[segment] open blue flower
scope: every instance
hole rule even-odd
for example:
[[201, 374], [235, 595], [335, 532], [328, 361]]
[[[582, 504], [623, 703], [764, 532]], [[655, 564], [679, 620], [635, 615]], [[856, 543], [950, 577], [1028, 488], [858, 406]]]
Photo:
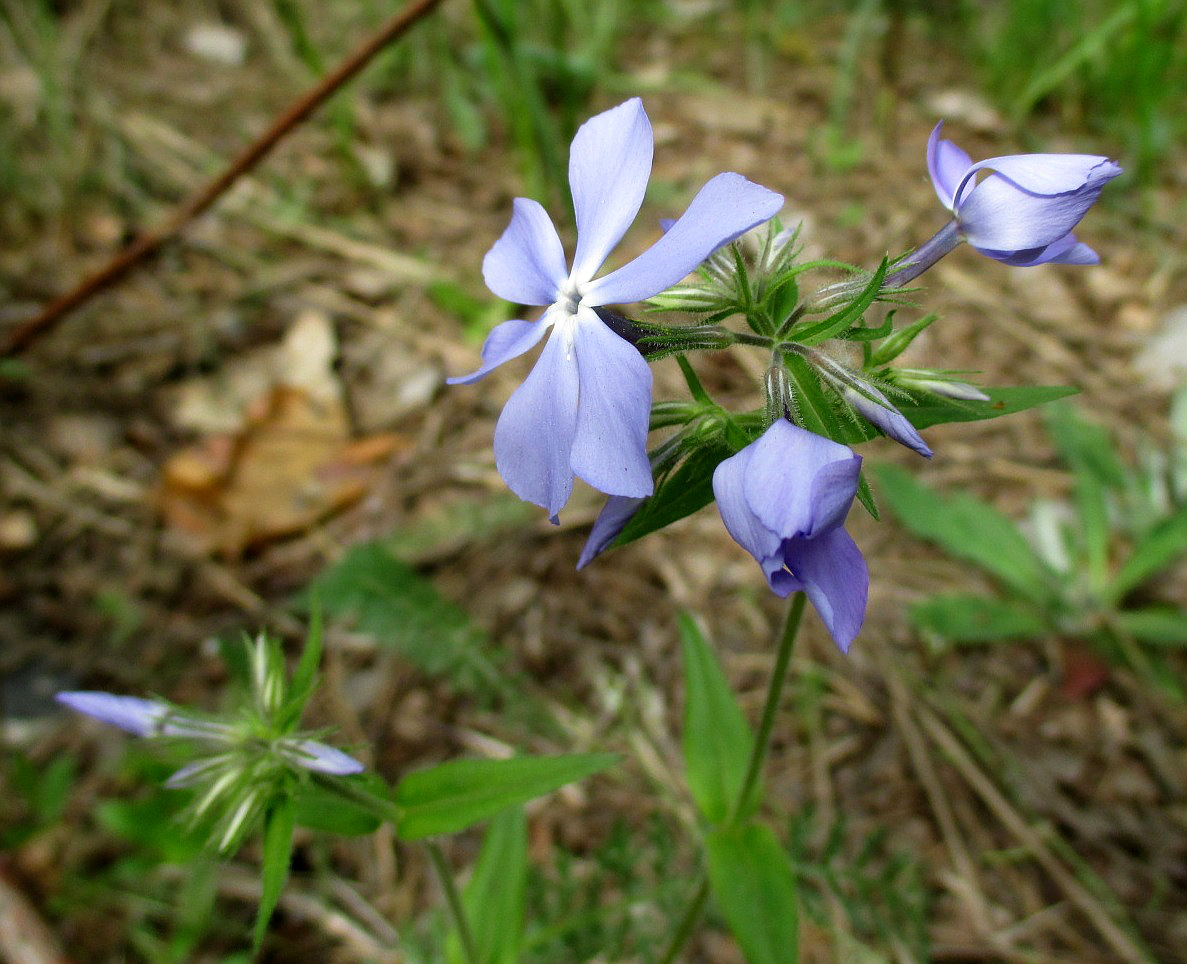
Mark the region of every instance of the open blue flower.
[[772, 590], [782, 598], [800, 589], [806, 593], [842, 652], [847, 650], [863, 624], [868, 590], [869, 573], [862, 554], [843, 526], [856, 492], [862, 459], [847, 447], [779, 419], [759, 439], [717, 466], [713, 478], [713, 489], [721, 516], [730, 535], [758, 561]]
[[491, 291], [510, 302], [547, 307], [536, 321], [512, 320], [495, 327], [483, 346], [481, 368], [450, 383], [470, 383], [532, 348], [549, 331], [553, 332], [535, 366], [506, 404], [496, 426], [494, 445], [497, 469], [519, 498], [544, 506], [554, 519], [569, 497], [575, 475], [606, 494], [642, 498], [654, 488], [646, 450], [652, 374], [637, 350], [603, 323], [593, 308], [643, 300], [679, 282], [716, 248], [771, 218], [782, 205], [782, 197], [733, 173], [718, 174], [701, 189], [684, 213], [654, 245], [634, 260], [599, 279], [594, 277], [634, 219], [642, 203], [652, 164], [653, 134], [641, 101], [635, 98], [590, 119], [577, 131], [571, 146], [569, 173], [579, 239], [570, 269], [554, 226], [539, 202], [517, 197], [511, 223], [485, 257], [482, 274]]
[[[1045, 263], [1094, 264], [1100, 260], [1094, 251], [1070, 233], [1097, 199], [1106, 183], [1121, 173], [1121, 167], [1104, 156], [1073, 154], [1024, 154], [999, 157], [973, 163], [969, 155], [950, 141], [940, 139], [941, 121], [930, 135], [927, 158], [932, 183], [941, 202], [955, 215], [959, 234], [982, 254], [1013, 266], [1032, 266]], [[978, 180], [981, 171], [989, 172], [988, 176]]]

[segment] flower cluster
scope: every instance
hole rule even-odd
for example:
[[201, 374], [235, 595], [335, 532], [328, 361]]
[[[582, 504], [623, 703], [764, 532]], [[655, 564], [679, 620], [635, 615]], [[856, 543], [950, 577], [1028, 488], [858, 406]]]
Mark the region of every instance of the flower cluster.
[[275, 794], [285, 792], [285, 784], [303, 772], [340, 776], [361, 773], [364, 768], [361, 762], [305, 733], [294, 732], [307, 693], [298, 693], [290, 701], [279, 646], [262, 635], [251, 645], [252, 699], [250, 708], [234, 718], [212, 718], [160, 701], [93, 691], [68, 691], [57, 694], [58, 701], [74, 710], [142, 737], [181, 740], [196, 751], [194, 760], [179, 769], [165, 782], [169, 788], [191, 788], [198, 791], [190, 813], [195, 823], [215, 815], [217, 850], [230, 851], [253, 827]]
[[[966, 240], [977, 252], [1011, 266], [1097, 263], [1097, 255], [1071, 233], [1121, 167], [1103, 156], [1064, 154], [1011, 155], [977, 162], [934, 129], [926, 153], [935, 193], [953, 217], [930, 241], [872, 273], [853, 266], [851, 279], [825, 288], [813, 299], [799, 299], [800, 273], [837, 262], [798, 263], [797, 231], [771, 224], [756, 256], [733, 241], [778, 214], [783, 198], [735, 173], [721, 173], [706, 183], [680, 218], [645, 252], [607, 275], [595, 277], [640, 210], [652, 162], [652, 132], [640, 100], [632, 99], [585, 122], [572, 141], [569, 172], [579, 239], [569, 267], [555, 228], [538, 202], [516, 198], [511, 223], [486, 256], [482, 270], [489, 289], [508, 301], [545, 308], [539, 319], [503, 322], [486, 339], [479, 369], [452, 382], [473, 382], [550, 336], [538, 361], [503, 409], [495, 431], [494, 448], [498, 471], [517, 496], [545, 507], [555, 523], [577, 476], [609, 496], [577, 564], [581, 568], [612, 544], [645, 534], [706, 503], [709, 480], [726, 529], [757, 560], [775, 594], [805, 591], [838, 645], [846, 651], [863, 622], [868, 588], [868, 567], [842, 524], [860, 488], [861, 460], [848, 445], [882, 433], [926, 457], [933, 455], [908, 413], [929, 406], [926, 424], [968, 416], [968, 406], [985, 406], [974, 417], [992, 417], [991, 396], [949, 372], [888, 367], [933, 317], [894, 332], [891, 315], [878, 327], [865, 327], [864, 315]], [[737, 417], [713, 404], [681, 357], [695, 402], [652, 405], [648, 359], [742, 343], [770, 351], [767, 403], [761, 415]], [[630, 319], [607, 307], [646, 300], [654, 311], [686, 311], [703, 316], [697, 324], [669, 326]], [[683, 426], [648, 456], [648, 428]], [[830, 350], [842, 341], [863, 344], [861, 366], [852, 367], [853, 349]], [[751, 331], [738, 333], [719, 324], [733, 314], [743, 317]], [[677, 284], [696, 269], [694, 283]]]

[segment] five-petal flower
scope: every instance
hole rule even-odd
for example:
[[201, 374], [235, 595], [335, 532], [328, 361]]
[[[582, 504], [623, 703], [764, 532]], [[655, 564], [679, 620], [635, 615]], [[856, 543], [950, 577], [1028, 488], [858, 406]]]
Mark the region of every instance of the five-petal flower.
[[782, 196], [733, 173], [718, 174], [701, 189], [685, 212], [655, 244], [629, 263], [599, 278], [594, 277], [634, 219], [642, 203], [652, 163], [653, 135], [640, 99], [635, 98], [590, 119], [577, 131], [571, 146], [569, 175], [579, 236], [571, 268], [567, 269], [560, 239], [544, 208], [532, 199], [515, 199], [511, 224], [487, 254], [483, 266], [484, 281], [495, 294], [511, 302], [547, 307], [536, 321], [512, 320], [495, 327], [482, 348], [482, 366], [467, 376], [450, 379], [450, 383], [470, 383], [532, 348], [549, 330], [552, 334], [534, 367], [506, 404], [496, 426], [494, 444], [497, 468], [509, 487], [522, 498], [545, 507], [553, 520], [569, 498], [575, 475], [606, 494], [643, 498], [654, 488], [646, 450], [651, 394], [651, 370], [637, 350], [600, 320], [593, 308], [643, 300], [680, 281], [717, 248], [774, 216], [782, 205]]
[[779, 419], [756, 441], [718, 465], [713, 477], [713, 488], [719, 510], [729, 534], [758, 561], [772, 590], [783, 598], [800, 589], [807, 594], [839, 647], [846, 652], [863, 623], [868, 590], [869, 573], [862, 554], [843, 526], [857, 488], [862, 459], [847, 447]]
[[[960, 235], [982, 254], [1013, 266], [1032, 266], [1045, 263], [1094, 264], [1100, 260], [1094, 251], [1070, 233], [1097, 199], [1106, 183], [1121, 173], [1121, 167], [1104, 156], [1073, 154], [1026, 154], [997, 157], [973, 163], [969, 155], [950, 141], [940, 139], [941, 123], [934, 128], [928, 143], [927, 160], [932, 183], [941, 202], [954, 214]], [[978, 181], [979, 171], [990, 175]]]

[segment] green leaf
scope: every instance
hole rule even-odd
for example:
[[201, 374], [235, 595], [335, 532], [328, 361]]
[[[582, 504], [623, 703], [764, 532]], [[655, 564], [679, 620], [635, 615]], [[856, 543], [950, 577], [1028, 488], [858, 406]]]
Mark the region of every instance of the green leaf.
[[962, 401], [945, 399], [926, 393], [913, 393], [908, 399], [896, 395], [895, 404], [914, 426], [920, 429], [938, 424], [987, 420], [1021, 411], [1078, 393], [1079, 389], [1063, 386], [1023, 386], [982, 389], [991, 399], [987, 402]]
[[[511, 807], [492, 819], [475, 869], [462, 895], [466, 918], [469, 923], [478, 954], [478, 964], [515, 964], [519, 959], [523, 935], [528, 862], [526, 817], [522, 807]], [[460, 941], [456, 933], [451, 933], [446, 944], [446, 952], [450, 964], [466, 964]]]
[[[712, 648], [704, 638], [691, 614], [680, 612], [679, 623], [685, 674], [685, 704], [683, 746], [687, 781], [694, 800], [704, 816], [712, 823], [722, 823], [729, 819], [743, 784], [754, 737]], [[744, 809], [751, 808], [761, 799], [761, 792], [754, 792]]]
[[1113, 598], [1117, 600], [1168, 566], [1180, 556], [1187, 552], [1187, 506], [1183, 506], [1173, 515], [1156, 526], [1141, 540], [1113, 580], [1111, 588]]
[[790, 340], [806, 345], [816, 345], [845, 331], [857, 323], [879, 294], [888, 269], [888, 259], [883, 258], [882, 262], [858, 297], [852, 302], [821, 321], [793, 328], [789, 335]]
[[1117, 448], [1107, 429], [1080, 416], [1071, 403], [1060, 403], [1049, 407], [1044, 413], [1046, 426], [1062, 457], [1078, 473], [1084, 470], [1108, 487], [1122, 487], [1126, 482], [1128, 473], [1117, 453]]
[[679, 467], [661, 482], [652, 496], [644, 502], [613, 543], [615, 547], [625, 545], [691, 514], [713, 501], [712, 478], [716, 466], [734, 453], [722, 440], [717, 441], [694, 450]]
[[956, 593], [937, 596], [911, 607], [910, 612], [912, 618], [918, 625], [952, 642], [983, 642], [1003, 639], [1035, 637], [1041, 636], [1047, 628], [1043, 620], [1032, 611], [1022, 606], [992, 598], [964, 593]]
[[486, 637], [463, 610], [440, 595], [431, 583], [378, 542], [356, 544], [316, 579], [310, 591], [320, 598], [327, 614], [336, 619], [351, 620], [358, 631], [372, 635], [378, 644], [393, 646], [427, 675], [447, 677], [458, 689], [499, 691], [507, 685], [487, 656]]
[[436, 834], [457, 832], [491, 817], [505, 809], [549, 793], [564, 785], [584, 778], [616, 762], [617, 754], [566, 754], [549, 757], [519, 757], [505, 760], [469, 759], [451, 761], [406, 776], [397, 786], [394, 796], [395, 803], [403, 811], [397, 832], [401, 839], [414, 840]]
[[714, 829], [706, 838], [709, 880], [714, 897], [749, 964], [798, 964], [798, 915], [793, 871], [789, 857], [769, 828], [758, 823], [740, 827]]
[[253, 940], [253, 950], [258, 952], [266, 932], [267, 925], [275, 909], [288, 876], [292, 852], [296, 809], [292, 799], [286, 795], [276, 801], [265, 817], [263, 840], [261, 891], [256, 917]]
[[874, 470], [888, 505], [906, 529], [918, 537], [937, 544], [953, 556], [976, 564], [1027, 599], [1041, 603], [1049, 598], [1050, 574], [1012, 521], [993, 507], [967, 494], [962, 493], [946, 498], [930, 487], [914, 479], [908, 471], [883, 464]]
[[1187, 646], [1187, 612], [1170, 606], [1144, 609], [1124, 611], [1116, 615], [1118, 623], [1125, 632], [1145, 643], [1178, 647]]
[[[349, 836], [363, 836], [374, 832], [382, 822], [374, 812], [318, 784], [306, 782], [297, 787], [295, 801], [295, 818], [298, 825], [311, 829]], [[390, 790], [382, 779], [374, 774], [361, 774], [347, 778], [352, 783], [357, 783], [362, 791], [390, 800]]]

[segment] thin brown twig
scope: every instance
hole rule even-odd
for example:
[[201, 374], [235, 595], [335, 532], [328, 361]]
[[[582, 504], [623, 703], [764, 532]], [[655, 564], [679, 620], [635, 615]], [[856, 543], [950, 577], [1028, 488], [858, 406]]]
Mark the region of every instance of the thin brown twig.
[[0, 347], [0, 357], [14, 355], [51, 330], [69, 313], [112, 285], [178, 233], [191, 221], [205, 211], [242, 176], [254, 168], [283, 138], [369, 63], [378, 53], [439, 6], [442, 0], [413, 0], [362, 44], [337, 68], [277, 117], [274, 123], [212, 180], [188, 199], [158, 228], [142, 234], [98, 271], [86, 278], [74, 288], [51, 302], [34, 317], [16, 327]]

